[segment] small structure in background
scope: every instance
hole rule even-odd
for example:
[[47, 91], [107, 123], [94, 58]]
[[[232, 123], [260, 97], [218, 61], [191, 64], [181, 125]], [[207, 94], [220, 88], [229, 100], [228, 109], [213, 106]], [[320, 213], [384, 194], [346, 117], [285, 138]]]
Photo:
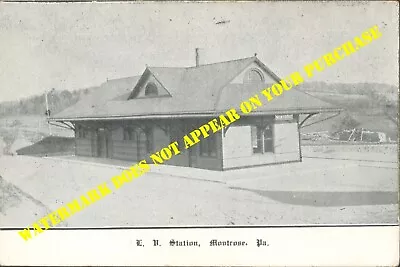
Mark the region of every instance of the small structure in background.
[[382, 143], [395, 141], [387, 137], [386, 133], [383, 132], [371, 131], [361, 128], [353, 128], [355, 129], [350, 129], [341, 131], [334, 134], [331, 138], [333, 140], [351, 142], [361, 142]]

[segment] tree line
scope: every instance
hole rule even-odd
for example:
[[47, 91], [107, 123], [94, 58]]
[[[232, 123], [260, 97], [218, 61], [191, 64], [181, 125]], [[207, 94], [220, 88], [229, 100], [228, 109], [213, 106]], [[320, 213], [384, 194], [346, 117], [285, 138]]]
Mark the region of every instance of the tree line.
[[[36, 95], [25, 98], [17, 101], [0, 102], [0, 116], [21, 115], [45, 115], [46, 109], [46, 104], [45, 95], [44, 93], [40, 95]], [[70, 106], [74, 105], [76, 103], [85, 95], [90, 93], [90, 89], [88, 88], [86, 89], [81, 89], [73, 91], [63, 90], [58, 90], [52, 89], [48, 94], [48, 99], [49, 107], [51, 114], [55, 114]]]

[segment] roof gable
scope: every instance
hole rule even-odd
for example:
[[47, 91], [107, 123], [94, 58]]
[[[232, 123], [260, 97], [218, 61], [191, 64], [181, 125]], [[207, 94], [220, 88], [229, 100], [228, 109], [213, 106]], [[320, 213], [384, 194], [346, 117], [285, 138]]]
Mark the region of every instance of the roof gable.
[[165, 89], [173, 98], [176, 103], [183, 103], [183, 105], [199, 110], [210, 110], [214, 108], [214, 104], [217, 100], [221, 89], [233, 79], [249, 65], [255, 61], [255, 57], [203, 65], [195, 67], [181, 68], [157, 67], [147, 67], [141, 78], [129, 97], [130, 100], [139, 98], [141, 89], [148, 79], [147, 77], [153, 76]]
[[240, 84], [244, 83], [245, 75], [251, 70], [255, 70], [261, 74], [263, 76], [265, 83], [275, 83], [276, 81], [275, 79], [276, 75], [272, 74], [267, 70], [260, 64], [255, 60], [251, 63], [244, 69], [231, 81], [229, 82], [232, 84]]
[[[184, 68], [147, 67], [139, 79], [132, 77], [126, 81], [119, 79], [113, 87], [113, 81], [106, 82], [107, 86], [114, 89], [106, 90], [105, 96], [102, 91], [94, 92], [101, 97], [95, 97], [93, 101], [74, 106], [54, 116], [55, 120], [59, 119], [96, 118], [126, 117], [169, 116], [203, 114], [217, 114], [231, 108], [238, 108], [241, 102], [256, 94], [260, 94], [261, 90], [280, 80], [277, 76], [255, 57]], [[338, 110], [337, 108], [325, 102], [293, 88], [293, 89], [260, 107], [255, 111], [271, 114], [315, 112], [320, 112]], [[267, 84], [243, 84], [243, 73], [254, 67], [260, 68], [267, 79]], [[151, 81], [159, 88], [160, 94], [156, 97], [142, 97], [144, 87]], [[99, 90], [104, 87], [104, 83]]]
[[[159, 79], [149, 68], [146, 68], [146, 69], [137, 83], [127, 98], [124, 99], [128, 100], [136, 98], [153, 97], [166, 97], [164, 96], [170, 97], [171, 95], [170, 91], [164, 86], [164, 83], [161, 83]], [[150, 85], [150, 84], [156, 87], [157, 89], [157, 95], [155, 96], [147, 96], [145, 92], [148, 85]]]

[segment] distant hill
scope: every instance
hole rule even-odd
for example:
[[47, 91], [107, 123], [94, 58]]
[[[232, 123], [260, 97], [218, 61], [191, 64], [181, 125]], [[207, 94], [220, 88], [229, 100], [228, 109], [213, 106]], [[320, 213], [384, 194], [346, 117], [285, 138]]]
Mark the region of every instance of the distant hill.
[[329, 84], [322, 82], [306, 83], [298, 87], [298, 89], [324, 101], [345, 109], [339, 116], [327, 120], [323, 120], [332, 115], [323, 114], [315, 116], [308, 120], [301, 132], [314, 132], [325, 131], [334, 132], [346, 129], [361, 128], [376, 131], [380, 131], [385, 133], [395, 140], [397, 139], [398, 129], [398, 112], [399, 108], [398, 103], [399, 99], [398, 88], [394, 86], [385, 84], [373, 83], [343, 84], [339, 83]]
[[376, 83], [367, 83], [347, 84], [339, 83], [329, 84], [322, 82], [312, 82], [306, 83], [298, 87], [298, 90], [308, 93], [318, 98], [335, 105], [342, 107], [351, 112], [360, 112], [365, 113], [367, 110], [369, 115], [375, 114], [377, 115], [386, 112], [390, 113], [392, 115], [396, 115], [398, 111], [398, 103], [399, 99], [398, 88], [392, 85]]
[[[23, 115], [44, 115], [46, 111], [45, 93], [40, 95], [36, 95], [21, 99], [17, 101], [0, 102], [0, 117], [8, 116]], [[48, 95], [49, 109], [51, 110], [51, 114], [55, 114], [76, 103], [84, 96], [89, 94], [93, 92], [97, 87], [92, 87], [88, 88], [80, 89], [73, 91], [61, 90], [57, 90], [53, 89]]]

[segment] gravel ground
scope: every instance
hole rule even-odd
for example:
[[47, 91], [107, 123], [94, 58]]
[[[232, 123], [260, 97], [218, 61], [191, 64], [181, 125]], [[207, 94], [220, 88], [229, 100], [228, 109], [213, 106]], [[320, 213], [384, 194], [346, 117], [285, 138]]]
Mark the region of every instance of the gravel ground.
[[[122, 226], [208, 225], [277, 225], [300, 224], [359, 224], [396, 223], [398, 215], [398, 184], [397, 163], [392, 163], [392, 159], [385, 162], [377, 162], [354, 160], [337, 160], [318, 158], [318, 154], [309, 152], [303, 163], [297, 163], [219, 172], [168, 166], [152, 167], [151, 172], [118, 190], [114, 190], [113, 194], [68, 219], [62, 226], [79, 227]], [[128, 167], [129, 163], [110, 161], [111, 165], [103, 160], [95, 163], [93, 159], [85, 159], [72, 157], [56, 158], [42, 158], [23, 156], [0, 156], [1, 189], [3, 194], [0, 218], [0, 226], [26, 226], [42, 216], [49, 210], [53, 210], [70, 201], [102, 182], [109, 181], [112, 176], [120, 173], [122, 165]]]

